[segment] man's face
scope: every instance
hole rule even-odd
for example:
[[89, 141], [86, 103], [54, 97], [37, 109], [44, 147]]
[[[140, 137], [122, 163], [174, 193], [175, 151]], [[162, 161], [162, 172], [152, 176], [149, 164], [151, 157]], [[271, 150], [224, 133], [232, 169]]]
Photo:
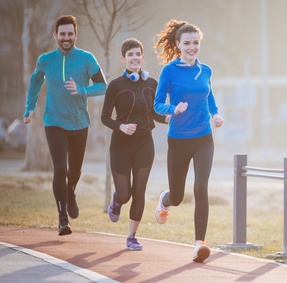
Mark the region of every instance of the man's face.
[[65, 25], [60, 25], [58, 28], [58, 32], [56, 33], [54, 33], [54, 37], [57, 42], [60, 49], [65, 52], [69, 51], [74, 45], [76, 41], [77, 37], [77, 35], [75, 32], [73, 24], [67, 24]]

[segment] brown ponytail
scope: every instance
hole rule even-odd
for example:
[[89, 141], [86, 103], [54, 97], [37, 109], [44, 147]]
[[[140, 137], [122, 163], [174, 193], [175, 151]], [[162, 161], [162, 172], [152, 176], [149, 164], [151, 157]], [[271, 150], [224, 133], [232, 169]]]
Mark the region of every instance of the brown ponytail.
[[165, 24], [166, 28], [154, 37], [158, 39], [154, 46], [154, 50], [159, 60], [162, 64], [166, 64], [171, 61], [181, 56], [181, 53], [176, 44], [176, 41], [180, 41], [182, 33], [188, 33], [195, 32], [199, 33], [200, 38], [202, 40], [203, 34], [199, 28], [184, 21], [178, 21], [173, 19]]

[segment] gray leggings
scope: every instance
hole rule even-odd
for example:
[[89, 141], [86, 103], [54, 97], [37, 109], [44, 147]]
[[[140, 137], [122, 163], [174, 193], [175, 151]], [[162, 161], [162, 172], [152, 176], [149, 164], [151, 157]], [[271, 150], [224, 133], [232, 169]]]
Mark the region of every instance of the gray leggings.
[[194, 188], [195, 210], [194, 214], [195, 234], [196, 240], [204, 240], [207, 227], [209, 209], [208, 198], [208, 182], [212, 166], [214, 147], [212, 134], [210, 134], [202, 137], [190, 139], [182, 139], [168, 138], [168, 153], [167, 160], [169, 184], [169, 193], [164, 196], [163, 203], [166, 206], [178, 206], [182, 201], [184, 196], [186, 179], [191, 159], [193, 159], [194, 171]]

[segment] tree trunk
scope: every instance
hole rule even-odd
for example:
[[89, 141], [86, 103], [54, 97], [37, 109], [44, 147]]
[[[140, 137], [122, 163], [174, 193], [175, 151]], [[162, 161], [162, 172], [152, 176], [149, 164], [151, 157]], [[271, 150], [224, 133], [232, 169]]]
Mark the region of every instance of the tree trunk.
[[[23, 73], [25, 90], [27, 90], [29, 85], [30, 77], [35, 67], [38, 56], [49, 49], [54, 41], [52, 33], [54, 20], [60, 9], [61, 4], [57, 5], [56, 3], [50, 7], [47, 6], [47, 1], [40, 0], [25, 0], [24, 7], [24, 18], [22, 42], [23, 44]], [[33, 115], [32, 121], [28, 126], [28, 131], [25, 161], [23, 171], [49, 171], [52, 169], [52, 165], [47, 143], [44, 130], [43, 121], [43, 116], [46, 96], [45, 91], [45, 84], [40, 92], [36, 110]], [[43, 15], [42, 11], [49, 11]]]
[[25, 105], [25, 101], [23, 93], [23, 66], [22, 53], [23, 55], [22, 45], [18, 43], [23, 31], [23, 4], [21, 1], [11, 0], [9, 1], [0, 1], [0, 26], [2, 27], [1, 32], [0, 57], [1, 64], [0, 73], [0, 116], [8, 119], [10, 123], [16, 118], [19, 118], [19, 113], [23, 113], [23, 105]]

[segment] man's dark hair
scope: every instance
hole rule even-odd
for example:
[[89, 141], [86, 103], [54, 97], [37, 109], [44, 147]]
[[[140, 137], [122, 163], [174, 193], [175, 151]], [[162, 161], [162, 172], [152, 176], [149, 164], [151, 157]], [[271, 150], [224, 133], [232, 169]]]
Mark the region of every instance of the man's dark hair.
[[65, 15], [61, 16], [55, 21], [54, 30], [56, 34], [58, 32], [58, 28], [60, 25], [73, 24], [75, 32], [76, 34], [77, 32], [77, 24], [76, 17], [75, 17], [71, 15]]

